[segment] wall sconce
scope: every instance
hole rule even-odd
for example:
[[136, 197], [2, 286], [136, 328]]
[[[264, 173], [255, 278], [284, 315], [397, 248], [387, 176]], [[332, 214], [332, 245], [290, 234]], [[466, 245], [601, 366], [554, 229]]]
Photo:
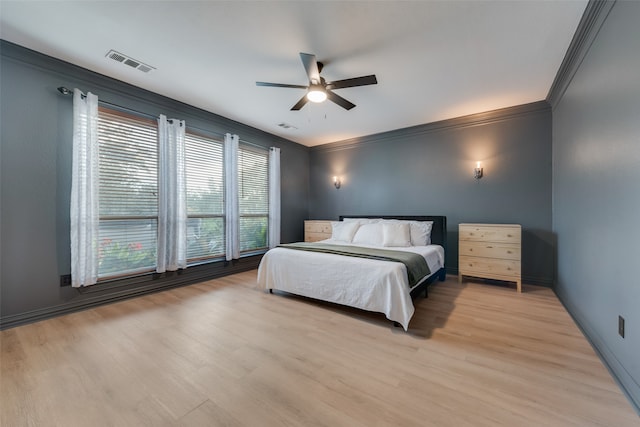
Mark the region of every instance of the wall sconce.
[[341, 182], [339, 177], [335, 176], [333, 178], [334, 185], [336, 189], [339, 189], [341, 186]]
[[483, 168], [481, 167], [481, 163], [482, 162], [478, 161], [474, 170], [474, 175], [475, 179], [479, 179], [483, 177]]

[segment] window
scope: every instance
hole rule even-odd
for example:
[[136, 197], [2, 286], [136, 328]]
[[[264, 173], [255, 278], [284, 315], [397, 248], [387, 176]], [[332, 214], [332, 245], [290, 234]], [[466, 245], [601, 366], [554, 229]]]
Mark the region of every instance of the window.
[[268, 212], [268, 152], [260, 149], [241, 144], [238, 151], [238, 175], [239, 223], [240, 251], [245, 252], [267, 248]]
[[187, 260], [192, 263], [224, 255], [225, 251], [224, 194], [223, 143], [203, 136], [188, 132], [185, 136], [185, 147], [187, 194]]
[[99, 171], [99, 255], [98, 278], [104, 278], [133, 273], [153, 270], [156, 264], [158, 187], [157, 182], [157, 125], [154, 121], [143, 119], [100, 107], [98, 115], [98, 132], [100, 164]]
[[[153, 271], [157, 266], [158, 230], [158, 127], [156, 121], [133, 116], [116, 110], [100, 107], [98, 115], [99, 165], [99, 230], [98, 279], [106, 279]], [[186, 251], [189, 265], [225, 256], [224, 142], [191, 131], [185, 134], [185, 155], [187, 222]], [[268, 151], [243, 144], [238, 149], [238, 182], [240, 251], [245, 253], [265, 249], [268, 245], [269, 182]]]

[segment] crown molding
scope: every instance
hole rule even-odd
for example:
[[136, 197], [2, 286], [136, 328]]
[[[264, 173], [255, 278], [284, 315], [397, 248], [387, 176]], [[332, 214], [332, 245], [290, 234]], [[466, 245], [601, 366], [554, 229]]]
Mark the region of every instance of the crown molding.
[[380, 133], [316, 146], [310, 148], [310, 152], [322, 152], [344, 150], [355, 148], [367, 144], [386, 141], [392, 138], [404, 138], [449, 129], [456, 129], [493, 123], [531, 114], [539, 113], [550, 112], [550, 107], [547, 101], [544, 100], [536, 102], [498, 109], [420, 125]]
[[[101, 100], [116, 105], [120, 105], [125, 109], [129, 108], [129, 104], [143, 104], [148, 109], [142, 113], [156, 116], [160, 112], [167, 114], [188, 114], [189, 118], [206, 124], [206, 129], [200, 129], [218, 135], [223, 135], [228, 132], [241, 135], [243, 141], [266, 148], [272, 145], [307, 151], [307, 147], [282, 137], [274, 135], [251, 126], [189, 104], [153, 92], [62, 60], [13, 43], [4, 39], [0, 39], [0, 55], [3, 59], [15, 62], [60, 78], [60, 86], [65, 86], [71, 89], [75, 87], [98, 94]], [[55, 88], [46, 88], [53, 91], [57, 93]]]
[[553, 110], [558, 105], [574, 76], [588, 52], [599, 31], [614, 5], [617, 0], [590, 0], [586, 7], [576, 31], [550, 89], [546, 98]]

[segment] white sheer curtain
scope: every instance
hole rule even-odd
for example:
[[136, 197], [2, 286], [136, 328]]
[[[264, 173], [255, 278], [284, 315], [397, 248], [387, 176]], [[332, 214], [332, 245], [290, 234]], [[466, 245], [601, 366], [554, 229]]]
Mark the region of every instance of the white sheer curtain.
[[239, 139], [238, 135], [232, 135], [228, 133], [225, 135], [224, 146], [225, 192], [225, 220], [226, 260], [239, 259], [239, 211], [238, 188], [238, 151]]
[[158, 229], [157, 272], [173, 271], [186, 267], [186, 236], [187, 228], [186, 195], [185, 146], [185, 122], [174, 119], [167, 120], [166, 116], [160, 115], [158, 122], [159, 164], [158, 171]]
[[78, 287], [91, 285], [97, 283], [98, 265], [99, 198], [99, 155], [98, 132], [98, 97], [89, 92], [85, 96], [78, 89], [74, 89], [73, 108], [73, 139], [71, 201], [70, 206], [71, 274], [73, 287]]
[[281, 191], [280, 168], [280, 148], [275, 147], [271, 147], [269, 153], [269, 225], [268, 230], [269, 244], [269, 248], [273, 248], [280, 244], [281, 216], [281, 200], [280, 195]]

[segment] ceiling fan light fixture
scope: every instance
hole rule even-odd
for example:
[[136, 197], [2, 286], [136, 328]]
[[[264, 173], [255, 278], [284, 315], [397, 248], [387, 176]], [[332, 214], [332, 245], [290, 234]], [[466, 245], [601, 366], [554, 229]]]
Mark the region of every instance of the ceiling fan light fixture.
[[327, 94], [325, 89], [320, 85], [311, 85], [308, 92], [306, 96], [307, 96], [308, 100], [315, 103], [319, 103], [325, 101], [327, 98]]
[[311, 54], [301, 53], [299, 53], [309, 81], [309, 86], [289, 84], [261, 82], [257, 80], [256, 85], [261, 86], [300, 89], [306, 89], [307, 91], [290, 110], [293, 111], [298, 111], [302, 108], [310, 101], [316, 103], [321, 103], [328, 99], [346, 110], [352, 110], [356, 105], [336, 94], [333, 90], [361, 86], [377, 84], [377, 80], [375, 75], [370, 75], [327, 82], [320, 74], [323, 68], [323, 64], [317, 61], [316, 56]]

